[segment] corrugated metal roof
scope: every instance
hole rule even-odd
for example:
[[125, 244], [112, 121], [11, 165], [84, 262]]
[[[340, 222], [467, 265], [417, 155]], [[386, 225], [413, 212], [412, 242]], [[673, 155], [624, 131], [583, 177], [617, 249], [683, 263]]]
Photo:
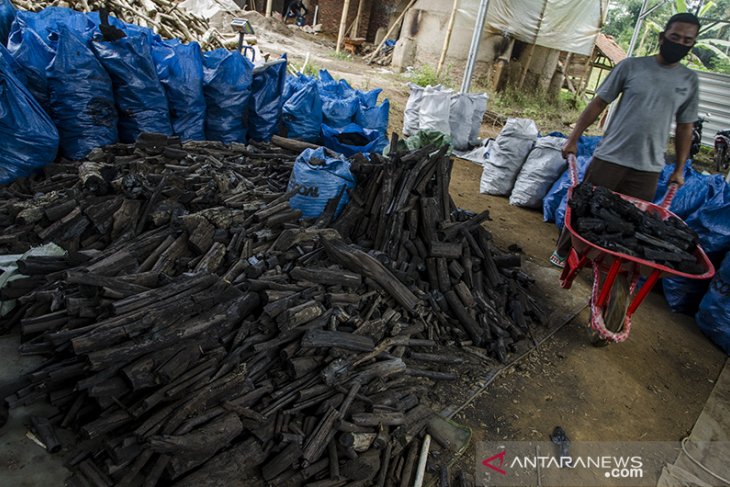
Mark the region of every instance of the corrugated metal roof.
[[603, 54], [615, 64], [616, 64], [626, 58], [626, 52], [618, 45], [613, 37], [600, 33], [599, 34], [596, 40], [596, 46]]
[[[730, 76], [716, 73], [702, 72], [697, 71], [699, 78], [700, 88], [699, 101], [699, 112], [701, 117], [707, 118], [703, 128], [703, 136], [702, 141], [704, 145], [712, 146], [714, 143], [714, 138], [717, 131], [730, 129]], [[709, 112], [709, 118], [705, 115]]]

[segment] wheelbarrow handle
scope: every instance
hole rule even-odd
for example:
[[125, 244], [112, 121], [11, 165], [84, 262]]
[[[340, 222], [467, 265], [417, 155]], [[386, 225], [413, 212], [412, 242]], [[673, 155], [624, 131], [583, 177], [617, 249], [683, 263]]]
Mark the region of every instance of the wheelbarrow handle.
[[677, 183], [671, 183], [668, 188], [666, 193], [660, 204], [661, 207], [665, 209], [669, 209], [674, 198], [675, 197], [679, 187]]
[[571, 153], [572, 154], [568, 154], [567, 159], [569, 169], [571, 184], [572, 187], [577, 187], [579, 183], [579, 175], [576, 155]]

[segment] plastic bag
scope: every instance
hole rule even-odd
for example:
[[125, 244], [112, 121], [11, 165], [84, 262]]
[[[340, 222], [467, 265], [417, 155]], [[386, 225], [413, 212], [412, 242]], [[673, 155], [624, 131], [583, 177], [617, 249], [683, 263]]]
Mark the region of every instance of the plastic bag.
[[354, 94], [348, 97], [334, 96], [328, 91], [320, 92], [322, 97], [323, 107], [324, 123], [335, 128], [341, 128], [353, 122], [355, 116], [359, 108], [359, 102], [357, 96]]
[[382, 88], [377, 88], [370, 91], [356, 91], [357, 96], [361, 107], [369, 108], [373, 108], [377, 106], [377, 101], [379, 96], [382, 91]]
[[341, 128], [333, 128], [324, 124], [322, 127], [322, 136], [323, 144], [328, 148], [334, 151], [349, 157], [358, 153], [382, 153], [388, 143], [388, 139], [380, 133], [374, 130], [366, 129], [356, 124], [350, 124]]
[[697, 312], [701, 301], [708, 289], [709, 285], [709, 281], [681, 278], [664, 278], [662, 281], [662, 287], [665, 298], [671, 310], [674, 312], [692, 315]]
[[[564, 208], [567, 204], [567, 192], [571, 185], [570, 176], [569, 171], [566, 170], [552, 186], [546, 195], [543, 200], [543, 214], [545, 222], [556, 222], [559, 229], [562, 229], [564, 218]], [[585, 175], [591, 158], [590, 156], [580, 156], [576, 159], [579, 172], [579, 179], [581, 182]], [[561, 207], [562, 218], [558, 221], [556, 215]]]
[[169, 111], [163, 88], [159, 81], [151, 54], [151, 47], [148, 39], [142, 35], [128, 33], [127, 37], [111, 42], [96, 39], [92, 43], [92, 47], [97, 57], [111, 78], [119, 117], [119, 139], [124, 143], [133, 143], [141, 133], [146, 132], [172, 135]]
[[730, 356], [730, 254], [725, 258], [715, 276], [710, 283], [709, 290], [700, 303], [699, 310], [695, 317], [698, 325], [704, 334], [726, 352]]
[[20, 65], [16, 62], [14, 58], [4, 46], [5, 45], [0, 44], [0, 56], [6, 64], [11, 73], [25, 86], [27, 87], [28, 81], [25, 75], [25, 72]]
[[691, 168], [685, 171], [685, 184], [679, 188], [669, 209], [681, 218], [686, 219], [706, 204], [706, 202], [719, 192], [722, 192], [725, 184], [720, 175], [711, 176], [702, 174]]
[[321, 69], [319, 72], [318, 86], [322, 95], [325, 93], [329, 93], [335, 96], [341, 96], [341, 86], [331, 75], [326, 69]]
[[282, 97], [287, 69], [286, 54], [281, 59], [267, 65], [259, 71], [259, 67], [254, 71], [251, 95], [249, 102], [248, 125], [249, 137], [254, 140], [268, 142], [277, 131], [283, 104]]
[[285, 103], [295, 94], [300, 90], [306, 86], [308, 82], [313, 82], [317, 84], [316, 80], [311, 79], [300, 73], [296, 75], [290, 75], [286, 77], [282, 98], [283, 103]]
[[324, 210], [329, 200], [336, 197], [343, 192], [335, 215], [339, 215], [349, 201], [348, 190], [355, 188], [355, 179], [350, 169], [350, 163], [345, 159], [327, 157], [324, 148], [317, 149], [306, 149], [296, 160], [289, 180], [288, 191], [296, 191], [295, 195], [290, 199], [290, 206], [294, 209], [302, 210], [303, 218], [319, 218]]
[[408, 137], [413, 135], [419, 131], [420, 121], [420, 111], [425, 88], [410, 82], [408, 85], [411, 91], [408, 101], [407, 101], [404, 113], [404, 118], [403, 135]]
[[378, 131], [380, 134], [385, 135], [387, 132], [389, 121], [390, 102], [388, 99], [384, 100], [382, 104], [378, 105], [370, 106], [363, 104], [362, 99], [355, 117], [355, 122], [364, 128]]
[[316, 81], [311, 81], [287, 100], [284, 105], [282, 119], [289, 138], [311, 142], [317, 142], [320, 136], [323, 119], [322, 110], [322, 102], [320, 96], [318, 87]]
[[22, 71], [28, 89], [42, 107], [47, 107], [49, 102], [48, 83], [46, 69], [54, 57], [55, 53], [43, 40], [38, 33], [26, 27], [19, 16], [15, 20], [8, 42], [8, 50]]
[[537, 139], [538, 131], [536, 124], [533, 120], [510, 118], [507, 122], [488, 152], [481, 179], [480, 189], [481, 193], [496, 195], [507, 195], [511, 192], [520, 170]]
[[468, 149], [469, 145], [475, 109], [474, 100], [470, 94], [456, 93], [451, 96], [449, 126], [454, 148], [459, 151]]
[[469, 136], [469, 144], [472, 146], [476, 146], [480, 145], [480, 132], [483, 119], [487, 109], [488, 99], [488, 95], [485, 93], [481, 94], [470, 94], [474, 106], [474, 110], [471, 123], [471, 128]]
[[51, 116], [59, 131], [61, 156], [74, 160], [83, 159], [94, 148], [116, 143], [118, 139], [117, 125], [118, 121], [111, 81], [108, 75], [94, 54], [76, 34], [62, 27], [58, 40], [56, 54], [48, 69], [48, 81], [50, 97], [49, 109]]
[[23, 86], [13, 74], [11, 69], [4, 57], [0, 56], [0, 184], [8, 184], [18, 178], [28, 176], [35, 170], [53, 162], [58, 149], [58, 131], [48, 115], [38, 103], [27, 88]]
[[450, 122], [451, 98], [453, 90], [444, 90], [440, 88], [427, 87], [424, 91], [420, 109], [419, 120], [419, 130], [435, 130], [449, 134], [451, 133]]
[[152, 47], [152, 53], [156, 68], [158, 77], [165, 91], [168, 103], [173, 133], [178, 136], [184, 141], [205, 139], [205, 120], [206, 106], [203, 91], [203, 59], [200, 47], [196, 42], [185, 44], [174, 42], [157, 42]]
[[59, 7], [47, 7], [37, 13], [25, 12], [18, 13], [18, 18], [21, 19], [24, 26], [34, 31], [43, 39], [46, 44], [55, 49], [55, 42], [62, 28], [67, 29], [75, 33], [85, 42], [91, 39], [96, 24], [88, 18], [86, 14], [69, 8]]
[[[558, 229], [561, 230], [564, 226], [565, 216], [567, 209], [567, 205], [568, 199], [567, 192], [570, 185], [570, 178], [568, 172], [567, 186], [565, 187], [565, 191], [555, 212], [555, 222]], [[592, 157], [578, 157], [579, 175], [579, 181], [582, 182], [590, 165]]]
[[698, 234], [701, 247], [709, 254], [724, 255], [730, 248], [730, 188], [720, 175], [716, 175], [718, 182], [722, 183], [722, 189], [718, 188], [717, 192], [708, 199], [704, 205], [686, 219], [687, 225]]
[[16, 10], [10, 1], [11, 0], [0, 0], [0, 43], [4, 46], [7, 44], [8, 38], [12, 24], [16, 16]]
[[[400, 153], [408, 151], [414, 151], [432, 144], [438, 150], [445, 146], [449, 146], [445, 155], [451, 155], [452, 151], [452, 140], [450, 135], [437, 131], [420, 131], [415, 134], [405, 139], [399, 139], [397, 145], [397, 151]], [[392, 149], [389, 144], [383, 151], [383, 155], [388, 155]]]
[[203, 55], [204, 77], [204, 93], [207, 110], [205, 124], [205, 132], [207, 139], [229, 143], [234, 142], [244, 143], [246, 139], [246, 129], [244, 125], [244, 114], [250, 98], [253, 75], [253, 64], [238, 52], [218, 49], [213, 51], [207, 52]]
[[567, 168], [566, 161], [562, 158], [561, 149], [565, 140], [557, 137], [543, 137], [538, 139], [535, 146], [529, 155], [519, 174], [509, 200], [511, 205], [533, 208], [538, 208], [553, 184]]

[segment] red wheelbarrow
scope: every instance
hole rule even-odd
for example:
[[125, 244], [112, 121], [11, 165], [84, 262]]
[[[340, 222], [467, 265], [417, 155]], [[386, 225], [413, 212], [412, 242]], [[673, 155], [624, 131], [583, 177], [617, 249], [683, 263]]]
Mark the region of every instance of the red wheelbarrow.
[[[568, 205], [565, 216], [565, 226], [570, 233], [573, 245], [560, 278], [562, 288], [569, 289], [581, 269], [589, 266], [593, 267], [594, 280], [591, 301], [591, 326], [601, 340], [612, 342], [624, 342], [630, 334], [632, 316], [660, 278], [668, 276], [696, 279], [710, 279], [715, 273], [714, 267], [703, 250], [698, 245], [695, 251], [697, 261], [705, 271], [700, 274], [687, 274], [657, 263], [603, 248], [581, 237], [572, 226], [572, 208]], [[677, 184], [671, 184], [660, 206], [639, 199], [616, 193], [621, 197], [633, 204], [642, 211], [652, 213], [664, 220], [675, 215], [668, 210], [677, 190]], [[575, 155], [569, 155], [568, 160], [571, 182], [571, 187], [568, 192], [569, 201], [578, 183], [578, 173]], [[642, 276], [647, 280], [639, 287], [637, 283]]]

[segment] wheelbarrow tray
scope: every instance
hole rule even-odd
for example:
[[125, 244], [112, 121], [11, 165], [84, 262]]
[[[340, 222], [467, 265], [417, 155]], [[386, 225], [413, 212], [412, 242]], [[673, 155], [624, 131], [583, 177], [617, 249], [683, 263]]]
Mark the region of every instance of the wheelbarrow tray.
[[[618, 259], [622, 262], [620, 270], [633, 273], [646, 277], [658, 270], [659, 274], [654, 279], [668, 276], [692, 279], [709, 279], [714, 276], [715, 270], [710, 260], [699, 244], [695, 247], [694, 254], [698, 263], [702, 265], [704, 271], [700, 274], [688, 274], [658, 263], [607, 249], [585, 239], [572, 226], [572, 209], [569, 204], [566, 210], [565, 225], [571, 236], [573, 249], [582, 262], [599, 262], [602, 267], [609, 268], [614, 261]], [[635, 205], [640, 211], [656, 215], [663, 220], [673, 217], [680, 218], [667, 209], [649, 202], [619, 193], [614, 193]], [[568, 202], [572, 197], [574, 187], [568, 189]], [[576, 258], [571, 251], [571, 257]], [[570, 266], [566, 265], [566, 269]]]

